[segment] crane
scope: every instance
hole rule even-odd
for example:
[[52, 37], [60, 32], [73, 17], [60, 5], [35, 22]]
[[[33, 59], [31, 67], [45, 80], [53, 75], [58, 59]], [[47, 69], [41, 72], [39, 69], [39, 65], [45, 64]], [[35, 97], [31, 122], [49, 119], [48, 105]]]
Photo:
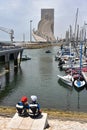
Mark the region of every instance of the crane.
[[9, 34], [10, 36], [11, 42], [13, 42], [14, 36], [13, 37], [14, 33], [14, 30], [12, 29], [10, 29], [3, 27], [0, 26], [0, 30], [5, 32]]

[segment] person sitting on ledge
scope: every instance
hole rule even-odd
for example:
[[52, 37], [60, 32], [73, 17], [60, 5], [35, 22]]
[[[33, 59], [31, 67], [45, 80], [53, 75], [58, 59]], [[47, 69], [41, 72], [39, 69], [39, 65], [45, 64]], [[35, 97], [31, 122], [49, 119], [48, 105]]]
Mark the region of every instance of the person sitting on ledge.
[[28, 112], [29, 108], [28, 99], [26, 96], [24, 96], [20, 99], [22, 100], [20, 101], [16, 104], [16, 108], [19, 116], [26, 116], [24, 117], [29, 116]]
[[31, 97], [31, 103], [29, 105], [29, 116], [34, 118], [40, 116], [41, 114], [40, 106], [38, 102], [37, 101], [37, 96], [33, 95]]

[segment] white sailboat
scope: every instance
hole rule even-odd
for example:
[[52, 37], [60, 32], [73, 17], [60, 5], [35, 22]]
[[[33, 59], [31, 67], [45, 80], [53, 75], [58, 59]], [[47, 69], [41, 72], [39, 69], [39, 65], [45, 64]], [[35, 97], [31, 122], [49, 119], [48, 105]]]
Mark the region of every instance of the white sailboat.
[[[65, 70], [69, 68], [70, 68], [70, 64], [63, 64], [62, 67], [63, 70]], [[75, 69], [79, 68], [79, 64], [77, 63], [73, 63], [73, 68], [77, 68]], [[82, 65], [82, 67], [86, 67], [87, 66], [87, 62], [84, 62]], [[79, 60], [78, 61], [79, 63]]]
[[[63, 76], [57, 75], [59, 79], [60, 79], [66, 84], [70, 86], [73, 86], [74, 79], [72, 75], [72, 72], [71, 70], [71, 74], [69, 74], [65, 76]], [[70, 63], [72, 69], [72, 59], [70, 57]], [[71, 42], [70, 44], [70, 56], [71, 54]]]
[[69, 75], [63, 76], [57, 75], [59, 79], [63, 81], [64, 83], [70, 86], [73, 86], [73, 80], [74, 82], [73, 76], [68, 74]]
[[[78, 88], [84, 87], [86, 83], [85, 80], [80, 80], [80, 76], [79, 77], [78, 79], [74, 81], [74, 86]], [[81, 74], [82, 64], [82, 44], [81, 42], [80, 49], [80, 66], [79, 75]]]

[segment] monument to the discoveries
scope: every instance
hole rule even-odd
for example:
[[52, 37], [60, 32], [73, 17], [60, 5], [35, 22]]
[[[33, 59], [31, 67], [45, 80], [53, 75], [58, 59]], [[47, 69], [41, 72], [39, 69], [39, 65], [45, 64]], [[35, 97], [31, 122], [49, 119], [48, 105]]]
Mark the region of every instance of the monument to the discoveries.
[[41, 9], [41, 20], [39, 21], [37, 31], [33, 30], [33, 36], [36, 41], [41, 42], [55, 42], [56, 40], [54, 36], [54, 9]]

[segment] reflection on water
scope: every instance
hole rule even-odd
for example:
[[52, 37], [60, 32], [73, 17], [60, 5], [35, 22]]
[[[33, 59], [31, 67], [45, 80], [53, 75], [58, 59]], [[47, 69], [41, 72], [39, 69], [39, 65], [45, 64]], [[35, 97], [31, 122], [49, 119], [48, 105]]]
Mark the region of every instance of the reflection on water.
[[6, 87], [9, 83], [10, 79], [10, 73], [8, 71], [5, 75], [5, 85]]
[[82, 91], [86, 88], [84, 86], [80, 88], [78, 88], [74, 86], [74, 87], [77, 92], [77, 103], [78, 113], [80, 110], [80, 95], [81, 91]]
[[80, 109], [80, 93], [78, 91], [78, 98], [77, 103], [78, 101], [77, 106], [79, 112]]
[[[81, 91], [85, 91], [83, 90], [87, 91], [85, 89], [87, 88], [84, 87], [78, 88], [74, 86], [72, 86], [72, 87], [65, 84], [59, 79], [58, 81], [59, 85], [67, 90], [66, 100], [67, 100], [66, 110], [72, 110], [71, 105], [72, 100], [71, 97], [73, 95], [73, 91], [76, 91], [76, 96], [77, 96], [75, 100], [77, 101], [77, 105], [76, 109], [78, 112], [82, 110], [79, 109], [81, 108], [80, 105], [81, 105], [80, 102], [81, 104], [80, 99], [80, 95]], [[82, 98], [82, 97], [81, 96], [81, 98]]]
[[61, 81], [61, 79], [59, 79], [58, 82], [60, 86], [65, 87], [65, 88], [70, 90], [71, 92], [73, 90], [73, 86], [70, 86]]
[[2, 84], [2, 86], [0, 90], [0, 105], [4, 105], [15, 106], [16, 103], [20, 100], [21, 96], [26, 95], [30, 100], [30, 95], [34, 94], [38, 96], [38, 99], [41, 105], [41, 107], [48, 108], [52, 108], [66, 110], [76, 111], [80, 111], [87, 112], [87, 100], [86, 102], [87, 96], [87, 92], [85, 88], [83, 90], [79, 91], [74, 88], [75, 87], [70, 87], [64, 84], [63, 82], [59, 81], [57, 75], [63, 75], [65, 74], [64, 71], [60, 71], [57, 67], [58, 62], [56, 61], [55, 60], [55, 56], [57, 52], [58, 48], [59, 47], [54, 47], [52, 48], [48, 48], [50, 49], [52, 53], [49, 54], [45, 53], [46, 49], [36, 49], [24, 50], [24, 55], [29, 55], [27, 56], [31, 57], [31, 60], [23, 62], [21, 62], [21, 66], [18, 69], [14, 67], [13, 63], [10, 64], [10, 70], [9, 72], [5, 72], [4, 67], [2, 64], [0, 67], [0, 77]]
[[66, 90], [66, 110], [69, 110], [67, 111], [71, 110], [71, 98], [73, 91], [73, 87], [69, 86], [65, 84], [59, 79], [58, 82], [58, 84]]
[[[6, 72], [4, 75], [5, 76], [1, 76], [3, 77], [1, 78], [5, 80], [4, 81], [4, 84], [3, 82], [2, 83], [0, 90], [0, 101], [4, 100], [2, 99], [4, 98], [10, 94], [14, 89], [15, 88], [16, 90], [16, 87], [19, 87], [15, 85], [17, 84], [22, 80], [17, 80], [20, 79], [21, 79], [22, 75], [22, 71], [20, 66], [19, 68], [14, 68], [14, 70]], [[0, 81], [3, 81], [2, 80]], [[4, 105], [4, 104], [3, 103], [3, 105]]]

